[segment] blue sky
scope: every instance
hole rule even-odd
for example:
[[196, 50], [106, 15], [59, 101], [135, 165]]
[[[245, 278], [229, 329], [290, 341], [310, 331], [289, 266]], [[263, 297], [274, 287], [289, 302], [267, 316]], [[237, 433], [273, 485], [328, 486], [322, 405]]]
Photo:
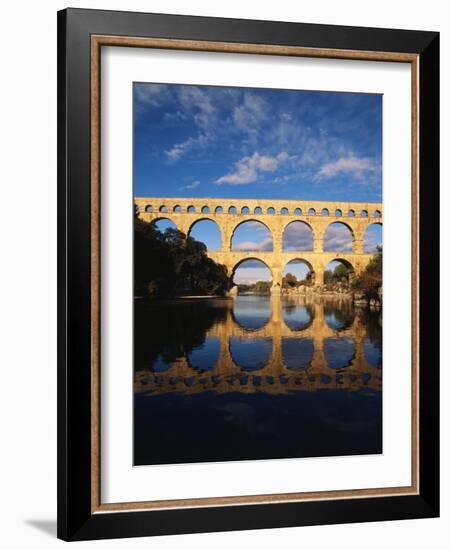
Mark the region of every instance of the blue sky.
[[245, 198], [380, 201], [382, 197], [382, 95], [342, 93], [134, 83], [134, 143], [135, 195], [161, 196]]
[[[321, 200], [377, 202], [382, 200], [382, 95], [367, 94], [278, 90], [264, 89], [134, 83], [134, 195], [139, 196], [157, 196]], [[269, 250], [269, 236], [254, 223], [253, 227], [242, 227], [235, 237], [235, 247], [243, 249]], [[204, 223], [193, 229], [192, 235], [210, 248], [218, 247], [219, 240], [212, 226]], [[335, 226], [329, 238], [331, 246], [349, 248], [344, 228]], [[300, 225], [288, 231], [287, 240], [298, 246], [307, 244], [308, 238]], [[381, 241], [380, 228], [370, 232], [372, 246]], [[253, 279], [258, 278], [262, 271], [254, 267]]]

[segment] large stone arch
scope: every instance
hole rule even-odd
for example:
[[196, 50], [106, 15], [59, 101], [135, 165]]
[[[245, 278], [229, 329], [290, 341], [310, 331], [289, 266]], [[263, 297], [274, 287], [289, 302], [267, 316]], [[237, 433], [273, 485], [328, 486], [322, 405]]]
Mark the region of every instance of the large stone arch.
[[223, 244], [224, 236], [223, 231], [221, 226], [215, 218], [211, 215], [202, 215], [197, 218], [190, 223], [187, 230], [187, 236], [190, 236], [192, 231], [197, 224], [204, 222], [209, 222], [213, 223], [216, 227], [218, 231], [219, 235], [219, 244], [217, 248], [211, 248], [204, 243], [207, 247], [208, 250], [213, 252], [221, 249]]
[[247, 261], [256, 261], [260, 262], [265, 265], [264, 266], [268, 268], [270, 272], [272, 277], [273, 277], [273, 270], [266, 260], [260, 257], [259, 259], [258, 254], [256, 254], [251, 256], [247, 256], [243, 258], [242, 258], [237, 262], [235, 264], [232, 268], [231, 273], [231, 278], [232, 282], [236, 271], [240, 265]]
[[152, 226], [155, 226], [157, 222], [162, 221], [168, 221], [174, 224], [179, 231], [179, 226], [172, 216], [167, 216], [161, 215], [163, 216], [158, 216], [152, 219], [150, 223], [151, 223]]
[[316, 279], [316, 271], [314, 267], [310, 261], [302, 257], [302, 254], [299, 255], [292, 258], [291, 258], [282, 265], [282, 274], [283, 274], [286, 268], [290, 263], [298, 261], [306, 264], [312, 274], [312, 282], [315, 283]]
[[[325, 244], [327, 232], [334, 226], [336, 227], [339, 226], [343, 226], [349, 231], [351, 239], [350, 243], [351, 245], [351, 249], [349, 252], [353, 251], [355, 247], [356, 235], [356, 231], [353, 225], [341, 219], [339, 220], [332, 220], [325, 228], [322, 235], [322, 247], [324, 251], [326, 251]], [[343, 250], [329, 250], [329, 252], [346, 252]]]
[[[342, 257], [341, 255], [337, 255], [337, 256], [332, 258], [324, 265], [323, 272], [323, 278], [324, 276], [324, 271], [326, 271], [328, 265], [334, 261], [337, 261], [342, 263], [348, 269], [349, 273], [349, 281], [352, 281], [355, 276], [356, 276], [357, 272], [356, 267], [352, 264], [350, 260], [347, 259]], [[318, 284], [323, 284], [324, 281], [322, 281]]]
[[287, 230], [290, 226], [294, 226], [294, 224], [301, 224], [306, 227], [307, 227], [310, 232], [312, 241], [312, 247], [305, 249], [298, 249], [295, 251], [306, 251], [313, 250], [314, 246], [315, 236], [315, 231], [311, 223], [305, 220], [299, 219], [295, 219], [285, 223], [282, 227], [282, 251], [286, 251], [284, 247], [286, 234]]
[[263, 225], [267, 229], [272, 240], [273, 247], [274, 249], [274, 232], [270, 225], [261, 220], [252, 217], [244, 219], [241, 220], [230, 228], [230, 232], [228, 245], [230, 250], [233, 251], [232, 244], [233, 239], [237, 229], [247, 223], [252, 222], [257, 223]]

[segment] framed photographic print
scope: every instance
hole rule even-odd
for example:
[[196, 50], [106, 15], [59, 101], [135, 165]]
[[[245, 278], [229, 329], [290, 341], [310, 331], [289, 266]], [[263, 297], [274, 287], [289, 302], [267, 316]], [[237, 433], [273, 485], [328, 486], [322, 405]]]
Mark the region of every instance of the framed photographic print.
[[59, 447], [58, 537], [73, 540], [431, 517], [439, 515], [438, 365], [439, 35], [429, 32], [70, 9], [58, 13], [59, 127]]

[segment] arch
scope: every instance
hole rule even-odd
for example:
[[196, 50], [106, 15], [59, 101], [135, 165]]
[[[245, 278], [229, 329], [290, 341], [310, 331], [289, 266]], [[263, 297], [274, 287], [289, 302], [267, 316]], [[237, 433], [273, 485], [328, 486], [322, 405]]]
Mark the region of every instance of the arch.
[[154, 210], [152, 205], [149, 204], [145, 206], [144, 211], [147, 213], [152, 213]]
[[313, 240], [314, 240], [312, 227], [305, 221], [296, 220], [287, 224], [284, 229], [282, 237], [282, 249], [284, 252], [291, 251], [313, 251]]
[[282, 361], [287, 369], [295, 371], [305, 371], [309, 369], [314, 356], [314, 341], [310, 338], [306, 338], [282, 337], [281, 347]]
[[229, 338], [229, 350], [233, 361], [238, 368], [243, 371], [248, 372], [259, 370], [265, 367], [269, 360], [272, 350], [272, 338], [262, 338], [257, 341], [253, 339], [249, 340], [233, 337]]
[[231, 214], [237, 214], [237, 208], [234, 206], [230, 206], [228, 210], [228, 213]]
[[266, 224], [261, 221], [252, 219], [248, 219], [240, 222], [234, 227], [230, 239], [230, 249], [233, 251], [243, 251], [247, 252], [254, 251], [273, 251], [273, 237], [270, 229]]
[[339, 302], [339, 305], [334, 301], [324, 303], [324, 319], [326, 324], [333, 330], [338, 332], [350, 328], [354, 322], [355, 316], [355, 311], [351, 302]]
[[364, 344], [364, 356], [367, 362], [372, 366], [379, 369], [382, 368], [382, 350], [381, 345], [379, 345], [368, 336], [365, 336], [363, 346]]
[[181, 213], [182, 211], [182, 207], [179, 205], [175, 205], [173, 208], [173, 212], [176, 213]]
[[321, 212], [321, 215], [324, 216], [329, 216], [329, 210], [327, 208], [323, 208]]
[[365, 209], [360, 212], [360, 217], [368, 217], [368, 211]]
[[163, 213], [167, 213], [168, 211], [168, 207], [165, 205], [161, 205], [159, 209], [159, 212]]
[[250, 213], [249, 207], [245, 206], [244, 205], [241, 209], [241, 214], [245, 214], [246, 215]]
[[224, 213], [223, 212], [223, 207], [221, 206], [217, 206], [215, 209], [215, 213], [218, 214]]
[[298, 216], [302, 215], [302, 209], [300, 208], [295, 208], [294, 211], [294, 215], [298, 215], [296, 216], [300, 215]]
[[256, 207], [254, 210], [254, 214], [263, 214], [262, 208], [260, 207]]
[[312, 304], [299, 303], [296, 299], [286, 299], [282, 305], [283, 309], [282, 312], [285, 325], [293, 332], [302, 332], [312, 325], [314, 318], [314, 310]]
[[324, 338], [324, 354], [327, 366], [332, 369], [339, 370], [349, 367], [352, 363], [355, 357], [356, 350], [354, 340], [348, 337], [330, 338]]
[[352, 252], [354, 239], [354, 234], [351, 226], [341, 221], [337, 221], [329, 224], [326, 229], [323, 239], [323, 249], [327, 252]]
[[166, 229], [170, 228], [177, 229], [178, 229], [176, 224], [172, 219], [165, 217], [159, 217], [151, 221], [151, 225], [156, 228], [156, 229], [162, 233], [164, 233]]
[[340, 209], [336, 209], [335, 211], [335, 215], [336, 217], [340, 217], [344, 214], [342, 214], [342, 210]]
[[355, 217], [355, 210], [351, 209], [348, 212], [348, 217]]
[[377, 252], [382, 245], [382, 223], [378, 221], [368, 224], [365, 228], [363, 239], [363, 249], [365, 253], [373, 253]]
[[203, 205], [201, 209], [201, 213], [209, 213], [210, 211], [210, 209], [208, 205]]
[[194, 221], [190, 226], [187, 234], [196, 240], [196, 241], [201, 242], [206, 246], [208, 251], [217, 251], [221, 249], [222, 239], [221, 231], [217, 222], [207, 217], [205, 217]]
[[[299, 257], [300, 258], [293, 258], [286, 263], [283, 270], [282, 286], [287, 289], [305, 285], [309, 285], [315, 281], [315, 273], [312, 264], [303, 258]], [[293, 279], [284, 281], [286, 275], [292, 274], [296, 279], [296, 282]]]
[[187, 212], [190, 213], [195, 213], [196, 211], [196, 209], [194, 205], [191, 205], [187, 207]]
[[[324, 283], [326, 284], [330, 282], [336, 282], [340, 281], [344, 276], [347, 280], [349, 283], [354, 278], [355, 270], [352, 264], [347, 260], [341, 257], [337, 257], [332, 260], [325, 266], [324, 275]], [[340, 273], [341, 270], [335, 274], [335, 270], [339, 264], [341, 264], [348, 270], [346, 275]]]
[[373, 217], [376, 218], [381, 218], [381, 214], [382, 215], [380, 210], [375, 210], [373, 213]]
[[[232, 270], [231, 281], [236, 285], [254, 283], [259, 280], [267, 282], [271, 282], [273, 277], [271, 268], [269, 266], [263, 259], [258, 258], [258, 255], [254, 256], [243, 258], [236, 263]], [[249, 274], [245, 273], [239, 280], [236, 278], [237, 272], [239, 268], [243, 269], [243, 264], [247, 264], [246, 268], [254, 270]]]
[[220, 353], [220, 342], [219, 338], [206, 335], [204, 342], [201, 345], [194, 348], [187, 354], [187, 360], [190, 367], [195, 371], [202, 372], [210, 371], [214, 369], [218, 361]]
[[281, 207], [280, 214], [283, 215], [288, 215], [289, 213], [289, 212], [288, 208], [284, 207], [282, 209]]
[[267, 214], [270, 215], [275, 215], [275, 209], [273, 207], [269, 207], [267, 210]]
[[264, 297], [256, 303], [254, 296], [241, 295], [236, 299], [234, 300], [231, 315], [234, 322], [237, 326], [246, 331], [256, 331], [261, 329], [268, 324], [271, 317], [271, 304], [269, 296]]
[[171, 369], [173, 365], [172, 362], [167, 362], [167, 359], [162, 356], [164, 355], [160, 353], [154, 360], [151, 365], [149, 369], [151, 372], [158, 373], [162, 373], [167, 371]]
[[316, 210], [314, 208], [310, 208], [308, 211], [308, 215], [312, 216], [316, 215]]

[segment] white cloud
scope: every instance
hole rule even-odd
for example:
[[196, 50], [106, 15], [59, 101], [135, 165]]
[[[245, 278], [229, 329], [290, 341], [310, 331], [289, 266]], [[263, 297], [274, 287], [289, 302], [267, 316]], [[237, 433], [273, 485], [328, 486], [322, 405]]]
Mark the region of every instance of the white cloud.
[[198, 180], [196, 180], [191, 183], [185, 186], [178, 188], [181, 190], [188, 190], [197, 188], [200, 184], [201, 182]]
[[255, 131], [257, 126], [266, 118], [267, 106], [263, 98], [247, 92], [244, 96], [242, 104], [234, 107], [232, 116], [236, 126], [240, 129], [249, 132]]
[[275, 156], [271, 156], [261, 155], [256, 152], [251, 156], [242, 157], [235, 165], [235, 171], [221, 177], [216, 180], [216, 184], [223, 184], [240, 185], [252, 183], [256, 181], [258, 177], [258, 172], [262, 171], [267, 172], [274, 172], [278, 168], [280, 164], [286, 161], [289, 157], [287, 153], [284, 151]]
[[165, 151], [166, 155], [171, 162], [176, 162], [183, 156], [193, 148], [198, 147], [202, 148], [206, 147], [210, 140], [210, 137], [206, 134], [199, 134], [196, 138], [190, 137], [185, 141], [174, 145], [171, 149]]
[[353, 173], [361, 178], [364, 172], [375, 171], [376, 167], [374, 163], [371, 159], [350, 155], [346, 157], [342, 157], [335, 161], [323, 164], [317, 174], [318, 179], [333, 177], [340, 173]]

